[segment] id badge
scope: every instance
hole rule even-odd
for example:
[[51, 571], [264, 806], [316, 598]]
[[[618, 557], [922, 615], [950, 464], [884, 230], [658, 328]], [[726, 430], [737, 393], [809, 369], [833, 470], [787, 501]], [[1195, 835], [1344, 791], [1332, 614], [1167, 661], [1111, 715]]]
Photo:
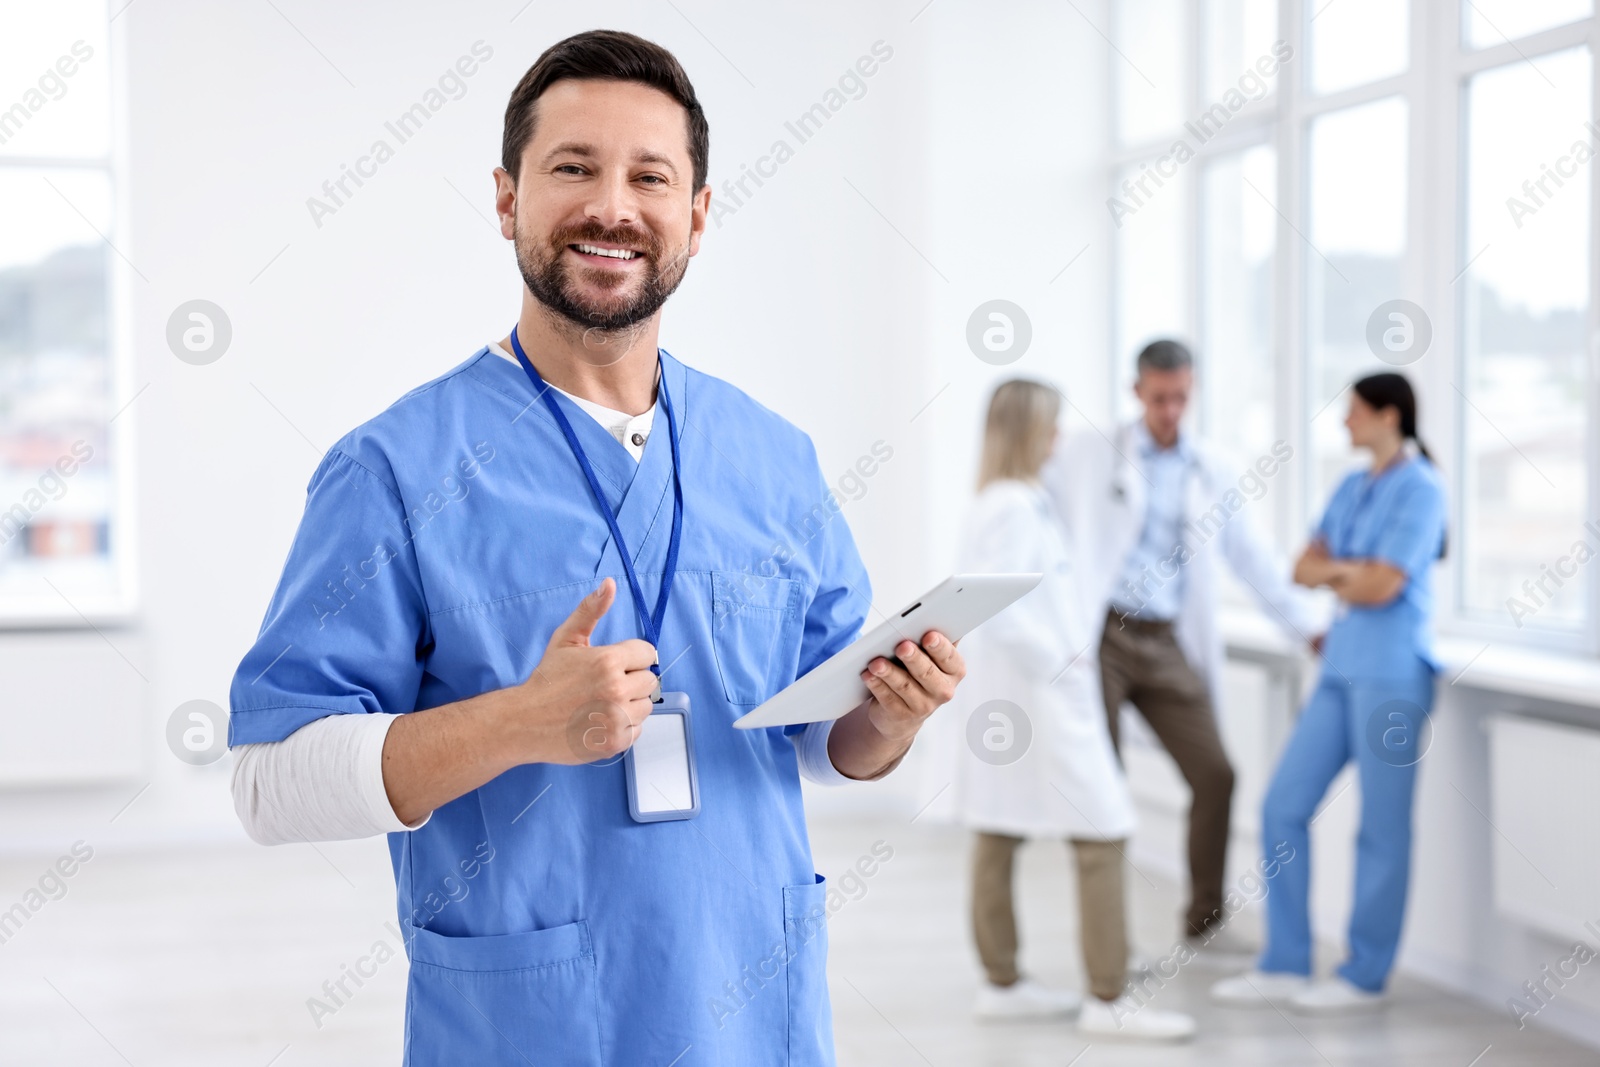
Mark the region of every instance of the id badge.
[[641, 724], [639, 735], [624, 755], [630, 816], [642, 823], [689, 819], [698, 814], [700, 807], [689, 699], [685, 692], [664, 692], [652, 712]]

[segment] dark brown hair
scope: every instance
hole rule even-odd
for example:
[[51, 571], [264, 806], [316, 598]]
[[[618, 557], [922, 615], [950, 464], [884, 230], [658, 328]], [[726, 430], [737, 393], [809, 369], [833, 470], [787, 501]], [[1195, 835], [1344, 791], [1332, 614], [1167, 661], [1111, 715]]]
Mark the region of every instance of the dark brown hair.
[[1352, 389], [1365, 403], [1376, 411], [1380, 411], [1387, 407], [1395, 407], [1398, 414], [1398, 428], [1402, 437], [1415, 442], [1421, 455], [1432, 462], [1432, 456], [1417, 434], [1417, 405], [1414, 391], [1408, 380], [1401, 374], [1386, 372], [1366, 376], [1353, 383]]
[[517, 180], [522, 152], [534, 133], [537, 100], [553, 83], [565, 79], [607, 79], [641, 83], [665, 93], [685, 109], [689, 153], [693, 167], [693, 194], [706, 184], [709, 160], [709, 132], [707, 120], [685, 71], [670, 52], [654, 43], [624, 31], [591, 30], [567, 38], [548, 48], [528, 70], [510, 96], [505, 116], [501, 166]]

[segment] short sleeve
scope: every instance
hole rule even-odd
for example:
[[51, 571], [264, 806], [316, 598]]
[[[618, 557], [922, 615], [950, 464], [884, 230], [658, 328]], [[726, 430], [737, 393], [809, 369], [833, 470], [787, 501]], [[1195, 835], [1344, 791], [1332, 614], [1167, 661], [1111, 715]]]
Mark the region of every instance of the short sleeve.
[[[816, 556], [817, 589], [806, 609], [797, 677], [804, 675], [846, 647], [860, 636], [870, 604], [870, 580], [843, 515], [835, 510], [811, 544]], [[830, 510], [838, 505], [817, 468], [815, 475], [818, 493], [827, 493]], [[785, 727], [786, 735], [805, 729], [803, 725]]]
[[305, 511], [257, 639], [240, 664], [230, 690], [230, 746], [282, 740], [307, 723], [333, 714], [413, 711], [421, 682], [421, 653], [428, 640], [427, 610], [403, 504], [391, 481], [339, 450], [328, 453], [310, 481]]
[[1433, 478], [1417, 477], [1397, 488], [1389, 503], [1371, 556], [1394, 566], [1410, 578], [1420, 575], [1438, 557], [1445, 524], [1443, 493]]

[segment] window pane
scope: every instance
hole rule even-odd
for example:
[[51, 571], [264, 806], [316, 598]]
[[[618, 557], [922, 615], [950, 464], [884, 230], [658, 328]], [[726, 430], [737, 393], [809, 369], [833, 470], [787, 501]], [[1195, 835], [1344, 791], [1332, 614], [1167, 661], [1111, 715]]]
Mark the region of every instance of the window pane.
[[1536, 613], [1536, 624], [1572, 625], [1582, 619], [1584, 578], [1530, 593], [1522, 585], [1545, 577], [1586, 533], [1585, 467], [1586, 321], [1588, 313], [1591, 156], [1598, 140], [1588, 129], [1591, 64], [1586, 48], [1538, 57], [1538, 69], [1523, 61], [1479, 74], [1468, 87], [1466, 260], [1481, 251], [1460, 281], [1466, 402], [1461, 413], [1464, 435], [1463, 604], [1510, 622], [1507, 598], [1516, 597]]
[[110, 186], [102, 171], [0, 168], [0, 286], [0, 616], [71, 615], [71, 605], [92, 605], [115, 599], [117, 591], [110, 552], [113, 485], [108, 436], [111, 390], [108, 351], [108, 249], [92, 227], [109, 232]]
[[1367, 320], [1381, 303], [1401, 297], [1401, 268], [1405, 249], [1407, 164], [1405, 103], [1399, 98], [1388, 98], [1367, 105], [1330, 113], [1312, 123], [1309, 141], [1309, 225], [1306, 229], [1312, 247], [1303, 250], [1308, 286], [1306, 312], [1311, 438], [1315, 460], [1308, 481], [1310, 515], [1319, 515], [1338, 477], [1355, 462], [1343, 424], [1347, 403], [1345, 390], [1353, 379], [1371, 371], [1395, 369], [1377, 359], [1366, 343]]
[[[1270, 60], [1269, 69], [1279, 65], [1272, 52], [1277, 26], [1277, 0], [1204, 0], [1203, 9], [1204, 98], [1208, 101], [1220, 100], [1227, 91], [1238, 87], [1240, 78], [1257, 69], [1255, 65], [1265, 57]], [[1277, 79], [1276, 73], [1263, 79], [1269, 91], [1275, 87]]]
[[1408, 67], [1408, 0], [1319, 0], [1319, 5], [1311, 19], [1308, 36], [1311, 54], [1311, 87], [1313, 92], [1323, 94], [1397, 75]]
[[1186, 168], [1179, 168], [1176, 177], [1163, 179], [1160, 187], [1146, 167], [1132, 167], [1123, 172], [1116, 195], [1126, 203], [1136, 206], [1134, 213], [1121, 217], [1116, 235], [1114, 370], [1112, 377], [1116, 390], [1114, 410], [1119, 418], [1132, 416], [1136, 404], [1130, 393], [1135, 355], [1146, 343], [1160, 337], [1186, 338], [1187, 330], [1185, 295], [1189, 283], [1183, 229], [1187, 191]]
[[1526, 0], [1464, 0], [1462, 16], [1467, 43], [1473, 48], [1489, 47], [1588, 17], [1593, 13], [1593, 0], [1541, 0], [1532, 4]]
[[1112, 6], [1112, 37], [1118, 50], [1111, 55], [1116, 102], [1118, 140], [1127, 145], [1159, 138], [1178, 130], [1184, 121], [1185, 87], [1188, 79], [1187, 50], [1183, 45], [1185, 29], [1185, 4], [1179, 0], [1121, 0]]
[[107, 10], [105, 0], [0, 0], [0, 153], [0, 157], [96, 158], [109, 154], [110, 109]]
[[1201, 386], [1206, 434], [1247, 462], [1268, 452], [1274, 439], [1274, 350], [1273, 343], [1274, 269], [1277, 215], [1267, 199], [1275, 196], [1275, 153], [1264, 145], [1214, 161], [1204, 171], [1201, 190], [1200, 359], [1202, 369]]

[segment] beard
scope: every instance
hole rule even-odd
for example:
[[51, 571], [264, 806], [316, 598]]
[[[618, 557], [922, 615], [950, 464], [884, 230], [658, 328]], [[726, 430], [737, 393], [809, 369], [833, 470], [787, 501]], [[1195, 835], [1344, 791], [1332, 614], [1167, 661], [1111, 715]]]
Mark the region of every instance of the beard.
[[[592, 220], [580, 225], [561, 229], [552, 235], [548, 244], [542, 244], [517, 227], [513, 238], [518, 267], [531, 294], [546, 308], [584, 330], [610, 331], [627, 329], [653, 316], [680, 284], [687, 270], [687, 247], [662, 269], [663, 243], [652, 233], [630, 227], [607, 228]], [[580, 266], [574, 271], [562, 254], [570, 244], [593, 243], [619, 245], [638, 251], [642, 265], [637, 282], [615, 271]], [[586, 296], [579, 285], [580, 278], [606, 291], [599, 299]], [[637, 285], [631, 296], [621, 292], [630, 285]]]

